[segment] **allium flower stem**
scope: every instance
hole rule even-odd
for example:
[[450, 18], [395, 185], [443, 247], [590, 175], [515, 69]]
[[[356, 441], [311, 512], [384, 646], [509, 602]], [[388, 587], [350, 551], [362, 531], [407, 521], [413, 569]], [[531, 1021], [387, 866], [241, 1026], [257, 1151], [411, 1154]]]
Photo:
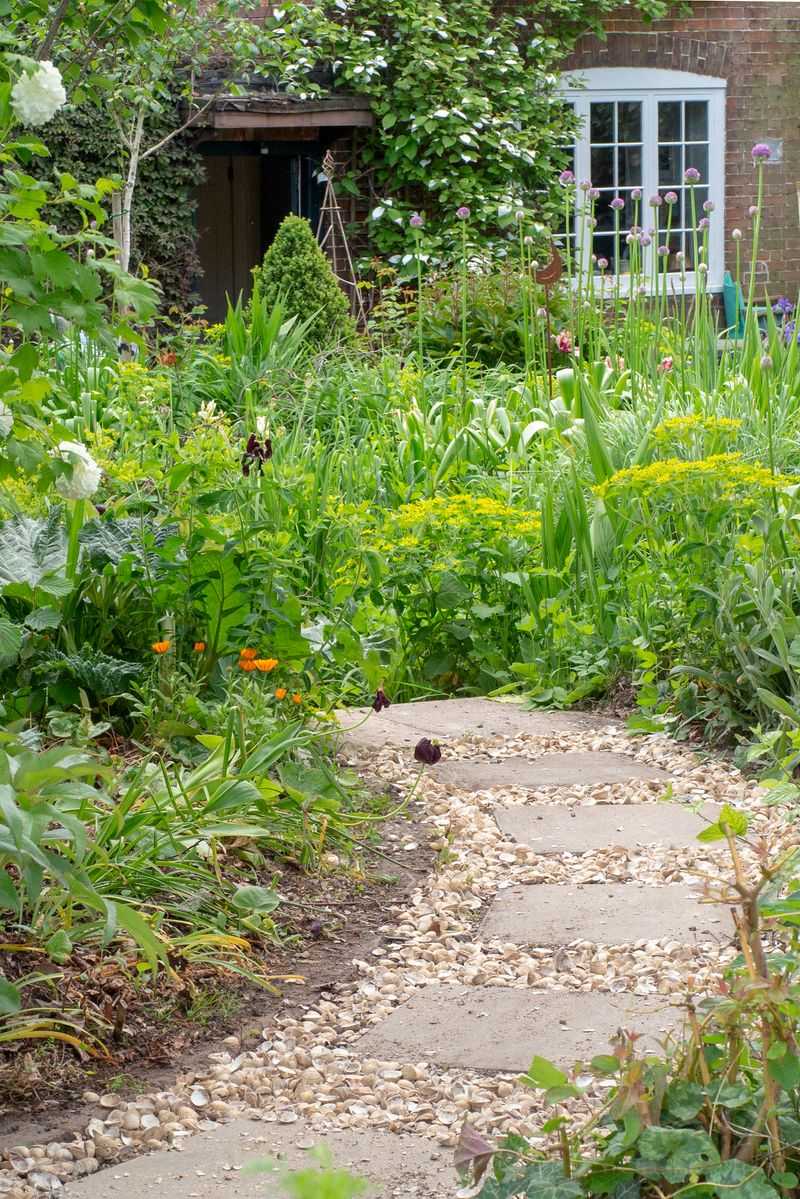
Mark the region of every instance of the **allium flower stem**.
[[461, 274], [461, 353], [462, 360], [461, 385], [462, 403], [466, 404], [467, 396], [467, 319], [468, 311], [467, 300], [468, 266], [467, 229], [466, 218], [461, 218], [461, 247], [462, 251]]

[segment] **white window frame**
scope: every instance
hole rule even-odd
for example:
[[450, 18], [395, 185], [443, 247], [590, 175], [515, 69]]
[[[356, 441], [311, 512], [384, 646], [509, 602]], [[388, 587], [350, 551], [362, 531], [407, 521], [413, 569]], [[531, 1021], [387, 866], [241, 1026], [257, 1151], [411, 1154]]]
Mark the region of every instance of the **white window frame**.
[[[709, 223], [707, 291], [722, 291], [724, 271], [726, 79], [658, 68], [600, 67], [563, 73], [561, 84], [562, 97], [573, 105], [582, 126], [575, 143], [575, 175], [578, 180], [590, 178], [589, 103], [600, 101], [636, 100], [642, 102], [642, 205], [640, 209], [640, 225], [646, 229], [657, 223], [648, 199], [658, 191], [658, 100], [704, 100], [708, 102], [709, 136], [709, 179], [702, 182], [715, 206]], [[669, 272], [667, 276], [670, 292], [696, 291], [695, 271], [686, 271], [683, 285], [680, 272]], [[656, 253], [658, 238], [654, 237], [644, 256], [644, 279], [651, 277], [652, 255]], [[582, 269], [589, 270], [589, 246], [587, 238]], [[576, 193], [576, 210], [583, 201], [583, 193], [578, 189]], [[620, 281], [627, 284], [629, 276], [623, 274]]]

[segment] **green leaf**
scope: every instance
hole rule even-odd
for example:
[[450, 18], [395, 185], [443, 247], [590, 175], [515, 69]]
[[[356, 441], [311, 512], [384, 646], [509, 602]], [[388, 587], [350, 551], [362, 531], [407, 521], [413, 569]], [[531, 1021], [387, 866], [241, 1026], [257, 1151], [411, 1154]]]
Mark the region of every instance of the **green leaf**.
[[591, 1059], [591, 1068], [599, 1073], [608, 1074], [612, 1074], [617, 1073], [620, 1069], [620, 1062], [618, 1058], [612, 1055], [598, 1055]]
[[770, 1060], [768, 1064], [768, 1070], [771, 1077], [787, 1091], [792, 1091], [800, 1085], [800, 1058], [788, 1051], [781, 1058]]
[[672, 1184], [684, 1183], [692, 1173], [703, 1173], [709, 1168], [719, 1164], [719, 1154], [714, 1143], [707, 1133], [689, 1129], [673, 1129], [656, 1126], [645, 1129], [639, 1138], [637, 1146], [640, 1156], [634, 1163], [635, 1168], [647, 1177], [657, 1180], [661, 1178]]
[[27, 627], [35, 631], [42, 631], [48, 629], [54, 629], [60, 626], [62, 619], [61, 613], [55, 608], [51, 606], [44, 606], [32, 610], [25, 618], [24, 622]]
[[681, 1080], [677, 1080], [670, 1084], [665, 1094], [665, 1103], [670, 1115], [673, 1119], [682, 1123], [687, 1123], [694, 1119], [705, 1103], [705, 1094], [703, 1089], [700, 1085]]
[[718, 1189], [713, 1193], [721, 1199], [773, 1199], [777, 1199], [778, 1192], [768, 1181], [762, 1168], [733, 1159], [724, 1161], [708, 1170], [705, 1175], [706, 1181], [717, 1185]]
[[11, 878], [2, 867], [0, 869], [0, 910], [9, 910], [13, 912], [19, 913], [21, 905], [21, 901], [13, 882]]
[[551, 1062], [537, 1055], [533, 1057], [527, 1073], [522, 1079], [525, 1084], [533, 1087], [546, 1089], [563, 1086], [568, 1083], [568, 1077]]
[[280, 904], [281, 900], [279, 895], [270, 889], [254, 885], [238, 887], [231, 899], [233, 906], [240, 910], [253, 912], [268, 913], [274, 911]]
[[454, 573], [447, 571], [440, 576], [436, 597], [438, 607], [444, 609], [454, 609], [467, 605], [472, 597], [469, 589]]
[[0, 615], [0, 667], [8, 666], [16, 661], [23, 644], [23, 629], [5, 616]]
[[49, 957], [57, 963], [62, 964], [69, 960], [73, 950], [73, 943], [64, 929], [60, 929], [49, 938], [45, 943], [45, 949]]
[[19, 1011], [21, 1007], [21, 995], [19, 989], [1, 975], [0, 976], [0, 1015], [13, 1015]]

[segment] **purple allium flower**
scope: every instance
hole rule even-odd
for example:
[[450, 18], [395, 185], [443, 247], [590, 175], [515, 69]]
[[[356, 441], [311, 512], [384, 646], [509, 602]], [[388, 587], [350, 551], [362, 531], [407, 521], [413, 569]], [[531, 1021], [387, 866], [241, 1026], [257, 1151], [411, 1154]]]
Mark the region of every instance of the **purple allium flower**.
[[704, 202], [702, 207], [704, 212], [709, 213], [715, 211], [715, 203], [709, 199]]
[[641, 200], [642, 194], [642, 189], [638, 187], [632, 189], [631, 194], [631, 198], [635, 201]]
[[678, 200], [678, 196], [676, 192], [672, 191], [665, 192], [664, 201], [669, 205], [674, 205]]
[[698, 225], [698, 230], [701, 231], [708, 229], [710, 226], [710, 220], [706, 217], [704, 217], [699, 220]]
[[684, 178], [687, 183], [695, 183], [699, 181], [701, 177], [700, 172], [696, 167], [688, 167], [684, 173]]
[[635, 235], [641, 234], [642, 230], [641, 226], [637, 225], [632, 225], [630, 228], [630, 232]]
[[517, 210], [515, 213], [515, 220], [519, 223], [524, 222], [526, 214], [525, 214], [524, 210]]
[[643, 247], [650, 246], [652, 238], [646, 233], [641, 235], [639, 239], [640, 243]]
[[615, 196], [610, 202], [610, 207], [614, 210], [620, 210], [624, 208], [625, 202], [623, 198], [619, 196]]
[[582, 191], [587, 192], [591, 189], [592, 185], [590, 179], [584, 179], [580, 181], [579, 187]]
[[600, 189], [593, 187], [589, 188], [588, 195], [591, 200], [595, 200], [599, 199], [600, 195]]
[[742, 230], [738, 228], [733, 228], [731, 235], [734, 240], [738, 241], [743, 237]]
[[422, 227], [424, 223], [423, 217], [418, 213], [413, 213], [409, 220], [409, 224], [412, 228], [417, 229]]
[[752, 159], [756, 162], [760, 160], [765, 161], [771, 157], [772, 150], [766, 143], [756, 143], [751, 150]]
[[470, 208], [465, 205], [461, 205], [456, 211], [456, 216], [459, 220], [466, 221], [470, 216]]
[[604, 257], [597, 258], [597, 265], [599, 270], [603, 271], [607, 269], [609, 264], [608, 259]]
[[788, 316], [794, 311], [794, 303], [787, 296], [779, 296], [773, 305], [773, 312], [777, 315]]
[[760, 365], [762, 370], [767, 371], [772, 369], [773, 365], [773, 360], [770, 355], [765, 353], [760, 360]]
[[636, 235], [632, 232], [629, 232], [626, 236], [625, 240], [627, 245], [633, 244], [637, 239]]
[[703, 262], [698, 264], [697, 269], [698, 273], [704, 276], [708, 273], [708, 264]]
[[751, 218], [756, 215], [758, 211], [758, 205], [751, 205], [748, 209], [748, 214]]
[[562, 186], [568, 186], [575, 183], [575, 176], [572, 170], [566, 169], [561, 172], [559, 176], [559, 181]]
[[650, 197], [649, 204], [653, 207], [659, 207], [663, 204], [663, 200], [660, 194], [657, 193]]
[[658, 247], [657, 252], [659, 256], [664, 257], [668, 256], [670, 251], [668, 246], [663, 244]]
[[545, 319], [547, 316], [547, 309], [543, 307], [536, 308], [536, 315], [538, 319]]

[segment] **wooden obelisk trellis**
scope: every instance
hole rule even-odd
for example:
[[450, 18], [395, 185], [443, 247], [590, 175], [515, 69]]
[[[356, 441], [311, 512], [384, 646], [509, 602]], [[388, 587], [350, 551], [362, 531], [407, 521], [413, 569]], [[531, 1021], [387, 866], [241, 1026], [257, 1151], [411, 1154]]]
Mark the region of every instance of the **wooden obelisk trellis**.
[[322, 169], [326, 184], [321, 206], [317, 232], [318, 243], [329, 258], [336, 278], [348, 296], [353, 315], [361, 327], [366, 326], [366, 312], [348, 242], [341, 211], [336, 195], [334, 183], [337, 165], [329, 150], [323, 160]]

